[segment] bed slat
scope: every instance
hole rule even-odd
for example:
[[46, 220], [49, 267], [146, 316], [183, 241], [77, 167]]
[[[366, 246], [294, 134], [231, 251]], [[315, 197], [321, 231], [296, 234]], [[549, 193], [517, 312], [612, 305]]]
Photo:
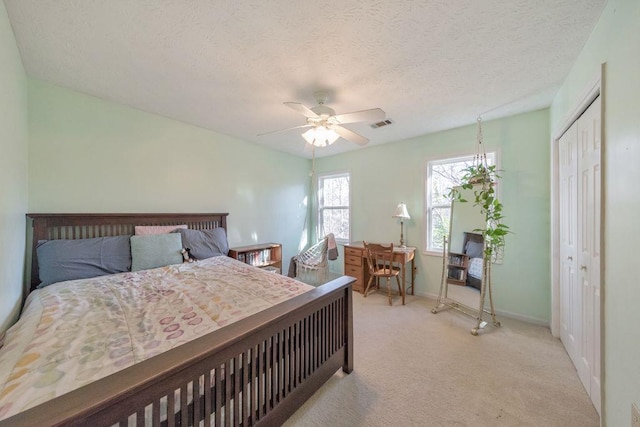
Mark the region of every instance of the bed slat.
[[267, 351], [267, 341], [265, 340], [260, 344], [260, 348], [257, 356], [258, 362], [258, 385], [259, 399], [257, 403], [258, 413], [257, 419], [259, 420], [264, 417], [266, 413], [267, 387], [267, 378], [268, 372], [265, 367], [265, 363], [269, 363], [266, 359]]
[[223, 421], [224, 427], [230, 427], [231, 416], [232, 410], [231, 412], [229, 405], [236, 402], [233, 402], [232, 387], [233, 383], [232, 378], [232, 372], [234, 361], [234, 359], [230, 359], [225, 362], [224, 376], [225, 392], [223, 398], [224, 405], [222, 406], [224, 413]]
[[163, 399], [155, 399], [152, 404], [152, 426], [155, 427], [160, 427], [161, 418], [160, 412], [161, 404], [161, 400]]
[[198, 420], [202, 419], [202, 414], [203, 416], [201, 404], [202, 403], [200, 387], [200, 382], [203, 377], [202, 375], [196, 377], [196, 378], [192, 380], [193, 388], [193, 411], [192, 420]]
[[221, 427], [222, 420], [221, 416], [222, 408], [222, 401], [223, 369], [222, 365], [217, 365], [215, 372], [215, 395], [214, 406], [215, 410], [214, 419], [214, 427]]
[[175, 419], [174, 417], [169, 415], [174, 409], [172, 408], [175, 408], [175, 390], [171, 390], [167, 395], [167, 426], [170, 427], [174, 427], [175, 425]]
[[211, 372], [209, 371], [204, 374], [204, 426], [211, 426], [212, 403], [213, 395], [212, 391], [211, 376]]
[[242, 372], [242, 382], [243, 386], [242, 395], [242, 418], [241, 422], [242, 426], [246, 426], [249, 424], [250, 410], [251, 394], [253, 390], [251, 386], [251, 382], [249, 380], [249, 365], [248, 361], [251, 360], [251, 356], [252, 350], [248, 349], [243, 353]]
[[283, 390], [282, 398], [284, 398], [288, 395], [290, 383], [291, 357], [291, 327], [284, 328], [283, 353], [283, 357], [284, 361], [283, 366], [283, 383], [282, 392]]
[[[180, 421], [180, 425], [189, 425], [189, 415], [187, 399], [188, 399], [188, 383], [182, 385], [180, 389], [180, 414], [181, 416]], [[195, 399], [195, 394], [194, 397]]]
[[278, 343], [278, 333], [269, 338], [270, 349], [269, 356], [266, 367], [267, 366], [270, 372], [270, 382], [268, 404], [269, 402], [268, 411], [272, 410], [275, 405], [277, 398], [277, 391], [278, 383], [277, 379], [278, 367], [278, 357], [277, 353]]
[[241, 354], [234, 358], [234, 369], [233, 376], [234, 382], [233, 384], [234, 388], [233, 399], [233, 416], [234, 424], [239, 424], [241, 419], [242, 398], [240, 396], [244, 394], [244, 384], [241, 383], [242, 377], [241, 369], [242, 365], [242, 361], [245, 355]]

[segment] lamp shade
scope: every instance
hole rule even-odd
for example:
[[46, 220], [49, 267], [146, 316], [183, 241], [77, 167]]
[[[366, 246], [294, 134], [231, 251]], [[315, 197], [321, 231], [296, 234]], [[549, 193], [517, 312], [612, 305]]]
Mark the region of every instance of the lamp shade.
[[339, 137], [339, 136], [334, 130], [324, 126], [317, 126], [308, 130], [302, 134], [303, 137], [308, 143], [318, 147], [325, 147], [334, 143]]
[[400, 203], [397, 207], [392, 217], [397, 218], [406, 219], [410, 219], [410, 215], [409, 214], [406, 206], [404, 203]]

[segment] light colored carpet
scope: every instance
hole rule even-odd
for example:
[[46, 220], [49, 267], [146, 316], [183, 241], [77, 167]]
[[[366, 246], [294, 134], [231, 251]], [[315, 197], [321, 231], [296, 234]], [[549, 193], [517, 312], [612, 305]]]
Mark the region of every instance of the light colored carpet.
[[339, 371], [287, 421], [286, 426], [561, 426], [599, 426], [599, 418], [579, 380], [576, 372], [559, 340], [553, 337], [547, 328], [501, 317], [502, 328], [495, 328], [490, 324], [476, 337], [469, 334], [474, 319], [451, 309], [434, 315], [430, 311], [436, 302], [432, 299], [409, 296], [404, 307], [396, 296], [393, 307], [388, 306], [386, 297], [381, 293], [372, 293], [366, 298], [354, 292], [354, 335], [355, 339], [354, 370], [349, 376]]

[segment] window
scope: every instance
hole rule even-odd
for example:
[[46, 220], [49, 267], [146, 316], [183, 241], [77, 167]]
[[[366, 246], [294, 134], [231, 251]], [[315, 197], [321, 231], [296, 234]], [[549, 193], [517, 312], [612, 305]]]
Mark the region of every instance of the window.
[[350, 240], [350, 178], [349, 173], [340, 173], [342, 174], [322, 175], [318, 176], [318, 235], [321, 237], [329, 233], [333, 233], [336, 239], [347, 241]]
[[[425, 186], [426, 192], [426, 242], [425, 246], [427, 252], [443, 252], [443, 238], [449, 235], [451, 207], [451, 201], [448, 195], [451, 188], [460, 184], [465, 169], [473, 164], [473, 155], [427, 161], [426, 180]], [[496, 153], [487, 153], [487, 161], [490, 166], [496, 163]]]

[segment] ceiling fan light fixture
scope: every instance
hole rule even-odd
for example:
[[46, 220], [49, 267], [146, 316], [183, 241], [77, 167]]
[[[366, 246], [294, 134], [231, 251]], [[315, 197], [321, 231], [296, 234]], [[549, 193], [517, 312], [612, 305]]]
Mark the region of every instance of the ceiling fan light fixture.
[[285, 105], [306, 117], [306, 124], [277, 131], [268, 132], [260, 134], [258, 136], [272, 133], [285, 131], [302, 128], [310, 128], [301, 135], [307, 143], [316, 147], [326, 147], [334, 143], [339, 137], [358, 145], [363, 146], [369, 142], [369, 139], [347, 128], [343, 127], [344, 124], [362, 122], [370, 122], [377, 123], [385, 120], [385, 113], [382, 109], [378, 108], [356, 111], [336, 115], [334, 110], [325, 104], [328, 98], [328, 93], [322, 91], [314, 93], [318, 105], [309, 108], [298, 102], [284, 102]]
[[334, 130], [322, 125], [320, 126], [314, 127], [306, 131], [302, 135], [306, 142], [317, 147], [325, 147], [330, 145], [334, 143], [339, 137], [339, 136]]

